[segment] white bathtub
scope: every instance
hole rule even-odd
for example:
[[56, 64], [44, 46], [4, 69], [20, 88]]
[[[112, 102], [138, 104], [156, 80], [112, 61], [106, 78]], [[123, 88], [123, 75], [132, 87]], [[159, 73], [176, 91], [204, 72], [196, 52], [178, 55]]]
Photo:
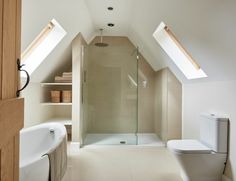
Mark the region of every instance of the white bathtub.
[[43, 155], [51, 149], [55, 147], [61, 138], [66, 136], [66, 129], [62, 124], [58, 123], [45, 123], [38, 125], [32, 127], [21, 130], [20, 135], [20, 181], [48, 181], [49, 177], [49, 159], [47, 155]]

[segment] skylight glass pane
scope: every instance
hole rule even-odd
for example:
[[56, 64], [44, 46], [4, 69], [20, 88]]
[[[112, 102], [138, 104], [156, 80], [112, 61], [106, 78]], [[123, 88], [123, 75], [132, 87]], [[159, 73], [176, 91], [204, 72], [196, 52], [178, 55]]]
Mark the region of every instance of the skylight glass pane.
[[[50, 29], [47, 33], [46, 31], [45, 36], [43, 35], [39, 37], [36, 38], [33, 43], [34, 44], [29, 46], [32, 46], [26, 49], [32, 49], [32, 51], [27, 51], [27, 55], [24, 54], [22, 57], [22, 61], [24, 65], [25, 63], [24, 69], [31, 75], [36, 69], [52, 51], [59, 43], [64, 37], [66, 34], [66, 32], [54, 18], [50, 23], [53, 25], [52, 29]], [[23, 73], [21, 73], [21, 77], [25, 77], [26, 75]]]
[[190, 56], [185, 50], [178, 42], [178, 40], [169, 33], [166, 29], [167, 26], [162, 22], [153, 34], [153, 35], [156, 40], [168, 55], [182, 72], [186, 77], [188, 79], [193, 79], [207, 77], [205, 73], [200, 67]]

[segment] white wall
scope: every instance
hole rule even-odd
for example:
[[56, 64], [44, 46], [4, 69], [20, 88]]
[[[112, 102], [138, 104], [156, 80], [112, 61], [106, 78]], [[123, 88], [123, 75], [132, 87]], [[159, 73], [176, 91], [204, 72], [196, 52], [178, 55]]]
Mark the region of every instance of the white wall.
[[43, 122], [47, 120], [52, 116], [54, 111], [53, 108], [50, 108], [46, 106], [43, 106], [40, 104], [41, 100], [42, 90], [39, 83], [30, 83], [26, 89], [22, 92], [22, 97], [24, 97], [25, 101], [24, 120], [24, 127], [29, 127]]
[[183, 138], [199, 138], [199, 117], [200, 113], [204, 112], [208, 112], [227, 116], [230, 120], [230, 146], [229, 161], [227, 165], [226, 175], [230, 177], [234, 180], [236, 179], [236, 80], [232, 81], [216, 82], [201, 83], [191, 84], [187, 84], [183, 86]]
[[71, 42], [80, 31], [88, 42], [93, 36], [93, 29], [94, 31], [93, 23], [86, 5], [84, 0], [69, 0], [71, 1], [63, 0], [49, 0], [22, 0], [22, 41], [21, 46], [23, 51], [34, 39], [48, 23], [50, 21], [54, 18], [58, 21], [60, 25], [64, 28], [67, 33], [65, 37], [62, 40], [35, 71], [31, 76], [31, 82], [41, 82], [52, 78], [57, 71], [66, 64], [68, 60], [71, 60]]

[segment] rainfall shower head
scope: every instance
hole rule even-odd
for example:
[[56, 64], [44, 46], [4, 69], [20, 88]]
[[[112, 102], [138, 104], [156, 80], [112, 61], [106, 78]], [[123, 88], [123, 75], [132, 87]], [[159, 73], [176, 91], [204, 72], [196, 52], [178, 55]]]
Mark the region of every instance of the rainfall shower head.
[[96, 43], [95, 42], [95, 46], [102, 47], [107, 47], [108, 45], [108, 44], [103, 42], [103, 29], [100, 29], [100, 42]]

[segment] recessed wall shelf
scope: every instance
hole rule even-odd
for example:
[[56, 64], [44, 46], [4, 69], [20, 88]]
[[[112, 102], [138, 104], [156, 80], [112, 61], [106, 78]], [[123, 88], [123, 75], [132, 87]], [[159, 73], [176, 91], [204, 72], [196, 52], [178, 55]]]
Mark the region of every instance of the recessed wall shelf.
[[73, 104], [71, 103], [56, 103], [48, 102], [44, 102], [42, 103], [41, 104], [41, 105], [46, 106], [70, 106]]
[[72, 125], [72, 121], [71, 118], [67, 118], [55, 117], [56, 118], [52, 118], [47, 121], [50, 122], [56, 122], [60, 123], [64, 125], [71, 126]]
[[41, 86], [59, 86], [68, 85], [68, 86], [73, 84], [71, 83], [41, 83]]
[[[72, 103], [70, 102], [66, 103], [68, 102], [52, 102], [51, 97], [50, 91], [51, 93], [52, 89], [53, 91], [57, 91], [58, 90], [62, 92], [64, 91], [71, 90], [72, 88], [72, 84], [71, 82], [67, 83], [63, 83], [61, 82], [57, 83], [51, 82], [45, 82], [40, 84], [42, 88], [42, 94], [41, 105], [50, 106], [63, 106], [72, 105]], [[62, 96], [60, 99], [62, 100]]]

